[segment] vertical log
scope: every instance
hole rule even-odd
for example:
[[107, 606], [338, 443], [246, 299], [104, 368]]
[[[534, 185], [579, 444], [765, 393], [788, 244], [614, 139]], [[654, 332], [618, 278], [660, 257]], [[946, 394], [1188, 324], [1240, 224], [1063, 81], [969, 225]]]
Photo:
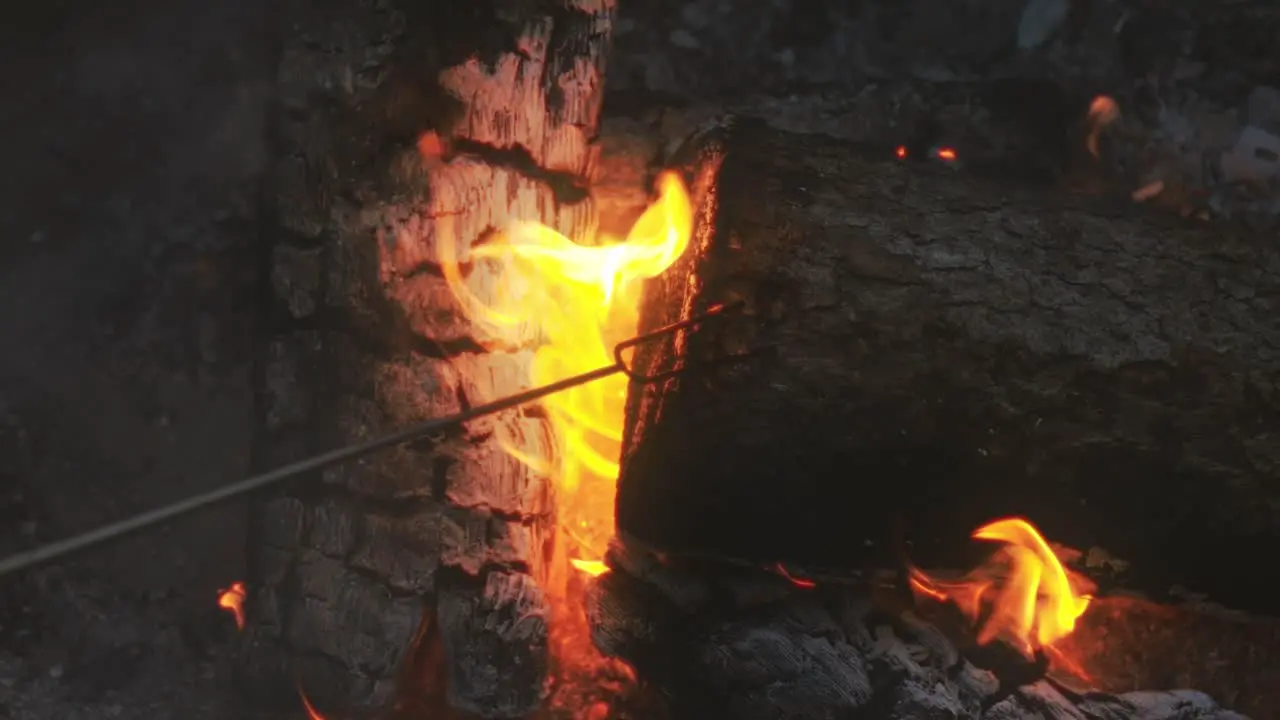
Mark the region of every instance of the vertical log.
[[[262, 362], [262, 423], [257, 461], [263, 466], [517, 392], [527, 385], [533, 338], [498, 345], [467, 320], [446, 284], [440, 260], [455, 257], [469, 274], [468, 248], [512, 220], [541, 220], [572, 237], [591, 236], [597, 221], [587, 188], [598, 159], [595, 143], [613, 0], [489, 0], [471, 3], [411, 3], [406, 0], [288, 0], [280, 71], [279, 150], [273, 181], [280, 228], [271, 241], [271, 284], [277, 333]], [[425, 610], [434, 609], [444, 647], [451, 705], [488, 717], [519, 717], [538, 707], [545, 694], [547, 610], [537, 579], [554, 518], [550, 485], [503, 450], [497, 438], [518, 438], [531, 452], [550, 451], [550, 430], [544, 419], [511, 411], [452, 433], [331, 470], [259, 505], [254, 524], [248, 658], [257, 681], [290, 693], [297, 678], [319, 707], [381, 707], [395, 698], [396, 681]], [[469, 277], [469, 285], [484, 289], [485, 278]]]

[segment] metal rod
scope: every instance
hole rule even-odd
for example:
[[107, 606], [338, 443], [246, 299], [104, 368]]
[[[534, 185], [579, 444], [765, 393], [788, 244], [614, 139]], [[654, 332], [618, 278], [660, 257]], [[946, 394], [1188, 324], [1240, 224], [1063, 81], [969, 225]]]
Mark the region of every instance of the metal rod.
[[249, 493], [300, 474], [321, 469], [362, 456], [383, 448], [401, 444], [488, 415], [523, 405], [576, 386], [585, 384], [623, 371], [623, 366], [616, 363], [475, 407], [447, 417], [423, 421], [382, 436], [293, 463], [262, 474], [106, 525], [84, 533], [19, 553], [0, 562], [0, 577], [65, 556], [72, 553], [164, 522], [237, 496]]
[[623, 358], [623, 352], [703, 323], [713, 317], [742, 309], [744, 303], [714, 306], [704, 313], [622, 342], [615, 349], [613, 364], [474, 407], [450, 416], [420, 422], [382, 436], [331, 451], [210, 491], [62, 540], [53, 542], [12, 556], [0, 561], [0, 577], [56, 559], [196, 511], [239, 495], [244, 495], [300, 474], [325, 468], [388, 447], [405, 443], [472, 420], [533, 402], [548, 396], [619, 373], [624, 373], [633, 382], [644, 384], [658, 381], [687, 370], [690, 366], [682, 365], [673, 370], [653, 375], [642, 375], [628, 367]]

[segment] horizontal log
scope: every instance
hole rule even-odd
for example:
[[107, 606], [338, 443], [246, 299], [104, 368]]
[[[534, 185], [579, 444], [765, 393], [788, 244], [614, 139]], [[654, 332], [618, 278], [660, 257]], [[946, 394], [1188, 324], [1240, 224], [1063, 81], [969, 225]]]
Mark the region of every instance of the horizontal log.
[[[1280, 551], [1280, 494], [1272, 481], [1280, 461], [1280, 323], [1275, 322], [1280, 286], [1280, 248], [1273, 239], [1081, 196], [967, 175], [964, 170], [869, 160], [851, 145], [825, 137], [794, 135], [743, 120], [703, 132], [686, 148], [692, 174], [712, 177], [698, 199], [695, 237], [687, 254], [647, 291], [641, 326], [652, 329], [726, 301], [745, 300], [743, 315], [686, 332], [679, 345], [693, 361], [748, 350], [750, 360], [631, 391], [618, 499], [619, 531], [634, 541], [668, 551], [852, 568], [896, 563], [895, 531], [904, 528], [912, 557], [931, 565], [968, 566], [966, 534], [995, 515], [1025, 515], [1055, 540], [1074, 547], [1102, 547], [1129, 561], [1140, 586], [1164, 590], [1172, 581], [1208, 588], [1236, 607], [1273, 603], [1264, 587], [1280, 578], [1280, 566], [1258, 567], [1247, 555]], [[636, 357], [641, 370], [669, 367], [671, 348], [647, 348]]]

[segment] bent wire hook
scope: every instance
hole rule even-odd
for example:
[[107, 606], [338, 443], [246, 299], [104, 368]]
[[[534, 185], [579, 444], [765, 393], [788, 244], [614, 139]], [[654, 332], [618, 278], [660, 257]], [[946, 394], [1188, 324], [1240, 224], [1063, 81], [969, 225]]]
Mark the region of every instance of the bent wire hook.
[[366, 455], [383, 448], [399, 445], [472, 420], [533, 402], [562, 391], [620, 373], [640, 384], [652, 384], [694, 368], [687, 361], [668, 371], [649, 375], [638, 373], [623, 360], [624, 351], [657, 341], [742, 308], [741, 302], [713, 307], [705, 313], [626, 340], [615, 346], [613, 364], [471, 408], [450, 416], [426, 420], [378, 437], [295, 462], [265, 473], [103, 526], [87, 532], [16, 554], [0, 562], [1, 577], [155, 525], [234, 497], [250, 493], [306, 472], [314, 471]]

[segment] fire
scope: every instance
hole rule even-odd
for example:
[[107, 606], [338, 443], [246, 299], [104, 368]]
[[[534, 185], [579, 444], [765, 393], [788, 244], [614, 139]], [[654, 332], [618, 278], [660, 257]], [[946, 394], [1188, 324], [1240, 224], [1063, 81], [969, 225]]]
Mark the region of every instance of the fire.
[[572, 567], [584, 573], [593, 577], [598, 577], [608, 571], [607, 565], [601, 561], [585, 560], [574, 558], [569, 560]]
[[[613, 346], [637, 333], [642, 282], [663, 272], [686, 250], [692, 228], [692, 206], [686, 187], [674, 172], [658, 177], [658, 199], [642, 215], [625, 238], [568, 238], [540, 222], [516, 222], [497, 238], [474, 248], [470, 276], [455, 260], [457, 251], [442, 242], [441, 255], [443, 275], [470, 319], [507, 344], [515, 343], [535, 328], [540, 339], [528, 380], [531, 385], [542, 385], [613, 364]], [[557, 448], [554, 458], [538, 457], [508, 438], [504, 443], [505, 450], [553, 480], [557, 501], [557, 539], [544, 582], [555, 611], [553, 641], [561, 666], [597, 662], [575, 594], [581, 590], [570, 567], [587, 577], [605, 573], [604, 555], [614, 531], [614, 508], [628, 379], [620, 373], [552, 396], [542, 402], [555, 434]], [[480, 287], [490, 287], [482, 301]], [[577, 635], [580, 641], [570, 642], [564, 638]]]
[[219, 591], [218, 606], [230, 612], [234, 617], [237, 628], [243, 630], [245, 623], [243, 605], [245, 598], [245, 588], [242, 582], [236, 581], [229, 587]]
[[[245, 625], [245, 617], [243, 608], [246, 592], [243, 582], [235, 581], [229, 588], [219, 591], [218, 606], [225, 609], [233, 614], [238, 630], [243, 630]], [[304, 707], [308, 715], [308, 720], [328, 720], [313, 707], [305, 693], [299, 684], [298, 692]]]
[[977, 529], [972, 536], [976, 539], [1004, 543], [988, 562], [957, 581], [936, 579], [915, 568], [910, 570], [910, 583], [917, 593], [935, 600], [951, 602], [975, 623], [981, 625], [977, 639], [981, 645], [996, 639], [1004, 640], [1030, 658], [1039, 650], [1052, 650], [1053, 644], [1070, 634], [1089, 605], [1094, 587], [1088, 579], [1067, 570], [1032, 523], [1020, 518], [1007, 518], [994, 521]]

